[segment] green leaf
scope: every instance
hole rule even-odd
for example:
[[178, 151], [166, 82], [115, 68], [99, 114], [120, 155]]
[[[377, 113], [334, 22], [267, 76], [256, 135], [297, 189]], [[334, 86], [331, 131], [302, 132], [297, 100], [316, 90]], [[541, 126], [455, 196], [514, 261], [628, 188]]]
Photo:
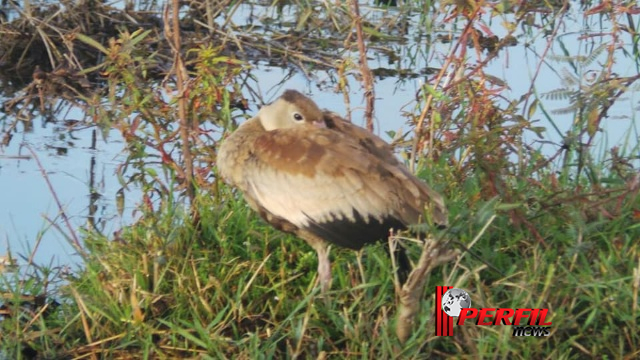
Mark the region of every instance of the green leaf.
[[496, 205], [499, 201], [499, 197], [496, 196], [486, 202], [481, 206], [479, 208], [476, 214], [476, 220], [478, 224], [484, 224], [489, 218], [495, 214]]
[[133, 33], [131, 35], [131, 40], [129, 44], [130, 46], [134, 46], [147, 37], [152, 30], [147, 30], [143, 32], [142, 33], [142, 29], [138, 29]]
[[116, 193], [115, 195], [116, 199], [116, 208], [119, 215], [122, 216], [124, 211], [125, 199], [125, 195], [124, 188], [120, 188]]
[[100, 51], [105, 54], [109, 54], [109, 51], [101, 44], [92, 38], [83, 34], [79, 33], [75, 35], [76, 39], [77, 39], [86, 44]]
[[495, 210], [498, 211], [506, 211], [522, 207], [523, 204], [521, 203], [501, 203], [497, 205], [496, 204]]
[[147, 174], [153, 177], [157, 177], [158, 175], [157, 171], [155, 169], [148, 167], [150, 168], [146, 168], [145, 171]]
[[531, 104], [529, 107], [528, 114], [528, 118], [530, 121], [533, 117], [537, 109], [538, 104], [538, 100], [536, 98]]

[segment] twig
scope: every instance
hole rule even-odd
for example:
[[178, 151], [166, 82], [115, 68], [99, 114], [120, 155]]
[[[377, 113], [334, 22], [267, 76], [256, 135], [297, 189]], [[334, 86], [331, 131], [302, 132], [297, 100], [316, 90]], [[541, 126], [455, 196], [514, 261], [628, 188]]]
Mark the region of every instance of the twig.
[[351, 104], [349, 95], [349, 91], [348, 82], [346, 78], [346, 70], [348, 66], [347, 61], [341, 60], [335, 63], [338, 65], [336, 67], [338, 75], [337, 87], [342, 94], [345, 106], [345, 118], [348, 122], [352, 122], [351, 115]]
[[375, 101], [375, 95], [373, 83], [373, 77], [369, 68], [368, 65], [366, 49], [362, 27], [362, 20], [359, 9], [358, 0], [351, 0], [358, 45], [360, 69], [362, 77], [362, 80], [365, 91], [365, 98], [366, 104], [365, 113], [366, 127], [369, 131], [373, 131], [373, 117]]
[[69, 236], [72, 238], [72, 243], [78, 252], [84, 257], [86, 256], [82, 246], [76, 233], [59, 199], [55, 190], [52, 185], [48, 176], [37, 155], [30, 145], [24, 145], [29, 151], [35, 160], [40, 171], [51, 193], [58, 208], [60, 214], [69, 232]]
[[164, 14], [165, 31], [174, 56], [174, 63], [173, 70], [176, 76], [176, 84], [178, 92], [178, 114], [180, 125], [180, 136], [182, 144], [182, 151], [185, 169], [184, 178], [187, 196], [193, 205], [195, 196], [193, 177], [193, 164], [190, 146], [190, 136], [191, 124], [187, 117], [187, 103], [185, 86], [188, 76], [181, 53], [181, 44], [179, 14], [179, 0], [173, 0], [171, 7], [172, 11], [171, 22], [169, 20], [169, 7], [165, 7]]
[[[568, 3], [564, 3], [561, 9], [556, 14], [557, 23], [555, 20], [551, 22], [556, 24], [551, 33], [547, 38], [547, 43], [536, 67], [536, 69], [530, 81], [531, 84], [529, 90], [525, 93], [524, 103], [523, 101], [522, 111], [525, 115], [529, 108], [529, 100], [531, 96], [537, 94], [534, 90], [538, 77], [542, 71], [542, 67], [546, 62], [547, 55], [552, 49], [556, 38], [557, 40], [557, 34], [564, 25], [564, 15], [567, 10]], [[518, 23], [520, 23], [520, 19], [518, 19]]]
[[[420, 143], [423, 138], [423, 128], [425, 120], [431, 109], [431, 104], [433, 100], [433, 95], [429, 93], [414, 130], [415, 132], [409, 160], [409, 167], [412, 172], [415, 172], [415, 164], [419, 154], [422, 150]], [[455, 43], [450, 51], [451, 55], [446, 57], [445, 61], [435, 79], [432, 86], [436, 88], [448, 72], [449, 69], [454, 60], [453, 56], [458, 50], [458, 48], [462, 47], [464, 52], [463, 40], [467, 38], [463, 36]], [[429, 142], [430, 146], [429, 151], [429, 157], [433, 160], [433, 153], [432, 149], [434, 133], [434, 129], [433, 124], [430, 125]], [[474, 22], [468, 21], [462, 33], [464, 34], [468, 34]], [[479, 7], [473, 17], [480, 11], [480, 7]], [[464, 59], [464, 54], [459, 57]]]
[[448, 249], [448, 242], [428, 238], [425, 241], [420, 258], [416, 266], [410, 274], [399, 294], [399, 304], [398, 317], [396, 325], [396, 333], [399, 339], [403, 344], [409, 338], [414, 328], [416, 316], [420, 308], [420, 302], [426, 282], [429, 277], [429, 273], [435, 268], [452, 260], [460, 253], [456, 250]]

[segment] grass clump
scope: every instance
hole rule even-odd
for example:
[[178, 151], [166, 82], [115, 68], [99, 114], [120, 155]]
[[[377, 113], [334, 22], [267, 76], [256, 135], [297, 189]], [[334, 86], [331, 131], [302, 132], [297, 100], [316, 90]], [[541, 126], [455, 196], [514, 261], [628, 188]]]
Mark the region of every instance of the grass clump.
[[[243, 202], [222, 186], [219, 199], [201, 191], [196, 200], [201, 220], [193, 225], [190, 210], [174, 202], [143, 214], [137, 222], [109, 238], [93, 233], [85, 235], [87, 256], [82, 272], [48, 275], [66, 281], [46, 289], [40, 287], [49, 271], [41, 270], [33, 281], [4, 279], [3, 293], [32, 293], [58, 299], [55, 307], [45, 302], [29, 308], [11, 299], [3, 322], [2, 348], [13, 357], [28, 357], [29, 352], [47, 356], [72, 358], [90, 356], [106, 358], [149, 357], [314, 357], [325, 356], [352, 357], [394, 356], [421, 357], [443, 357], [451, 355], [568, 358], [606, 355], [613, 358], [635, 353], [640, 339], [634, 330], [638, 320], [638, 292], [640, 277], [637, 210], [640, 205], [637, 193], [620, 198], [620, 213], [615, 219], [586, 215], [595, 206], [583, 198], [549, 208], [530, 206], [526, 217], [539, 230], [540, 241], [523, 226], [515, 226], [509, 213], [513, 209], [492, 199], [461, 211], [473, 193], [452, 195], [451, 207], [455, 221], [443, 238], [455, 239], [471, 248], [459, 260], [438, 270], [430, 277], [416, 331], [404, 346], [399, 345], [394, 330], [395, 303], [391, 264], [381, 245], [369, 247], [360, 253], [344, 250], [333, 251], [334, 282], [330, 305], [325, 303], [313, 286], [316, 266], [315, 254], [303, 241], [276, 231], [263, 223]], [[442, 284], [465, 288], [472, 296], [473, 307], [550, 308], [551, 336], [526, 340], [512, 337], [512, 327], [456, 326], [454, 339], [434, 337], [433, 286]], [[527, 195], [541, 200], [551, 196], [535, 189]], [[411, 246], [413, 259], [417, 258], [419, 247]]]

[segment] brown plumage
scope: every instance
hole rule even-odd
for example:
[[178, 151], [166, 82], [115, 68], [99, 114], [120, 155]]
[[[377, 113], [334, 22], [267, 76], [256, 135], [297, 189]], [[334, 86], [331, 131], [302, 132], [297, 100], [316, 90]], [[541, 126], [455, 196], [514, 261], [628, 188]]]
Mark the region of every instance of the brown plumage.
[[225, 140], [219, 150], [217, 163], [220, 174], [230, 183], [241, 190], [250, 206], [275, 228], [299, 236], [317, 251], [319, 259], [318, 270], [322, 291], [329, 290], [331, 279], [328, 246], [332, 244], [357, 250], [367, 244], [386, 239], [391, 228], [398, 230], [418, 222], [426, 209], [436, 224], [447, 225], [447, 212], [441, 196], [413, 175], [395, 157], [390, 146], [377, 136], [346, 121], [334, 113], [320, 110], [312, 100], [297, 91], [288, 90], [273, 103], [262, 107], [257, 116], [245, 122]]

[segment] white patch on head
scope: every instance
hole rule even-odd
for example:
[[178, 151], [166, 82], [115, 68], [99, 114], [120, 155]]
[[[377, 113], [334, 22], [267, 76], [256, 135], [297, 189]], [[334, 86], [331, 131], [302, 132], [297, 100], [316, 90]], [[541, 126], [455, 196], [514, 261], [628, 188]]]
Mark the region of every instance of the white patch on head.
[[257, 116], [265, 130], [270, 131], [277, 129], [289, 128], [305, 123], [305, 117], [297, 106], [282, 99], [279, 99], [271, 104], [263, 106], [258, 113]]

